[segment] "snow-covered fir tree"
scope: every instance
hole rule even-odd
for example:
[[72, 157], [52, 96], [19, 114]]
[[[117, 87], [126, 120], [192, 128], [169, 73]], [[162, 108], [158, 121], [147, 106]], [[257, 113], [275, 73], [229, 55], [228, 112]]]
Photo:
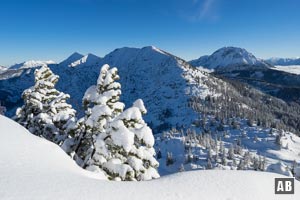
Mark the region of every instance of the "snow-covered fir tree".
[[139, 99], [134, 102], [133, 106], [123, 111], [125, 105], [119, 101], [121, 93], [121, 85], [117, 81], [119, 78], [116, 68], [111, 68], [105, 64], [101, 69], [99, 77], [96, 85], [92, 86], [87, 90], [83, 99], [83, 103], [86, 109], [85, 124], [85, 128], [77, 153], [81, 161], [81, 166], [92, 171], [104, 170], [110, 179], [115, 180], [147, 180], [160, 177], [157, 171], [158, 163], [155, 158], [155, 151], [153, 147], [154, 143], [154, 138], [151, 130], [141, 116], [147, 112], [142, 100]]
[[35, 85], [27, 89], [23, 92], [22, 97], [24, 101], [24, 105], [20, 108], [17, 109], [15, 119], [19, 123], [25, 127], [32, 133], [38, 136], [43, 137], [59, 145], [62, 145], [64, 141], [68, 138], [71, 132], [74, 131], [75, 123], [75, 115], [76, 111], [72, 107], [71, 105], [66, 102], [70, 97], [69, 95], [59, 91], [54, 88], [59, 78], [56, 74], [55, 76], [52, 71], [46, 66], [43, 66], [35, 71]]
[[[121, 93], [121, 85], [116, 81], [120, 78], [117, 73], [117, 68], [110, 69], [109, 65], [105, 65], [100, 69], [100, 74], [97, 81], [97, 84], [92, 86], [87, 89], [83, 98], [83, 105], [85, 109], [85, 116], [83, 120], [82, 118], [84, 128], [80, 137], [78, 141], [77, 148], [75, 149], [77, 156], [76, 160], [79, 165], [83, 167], [91, 166], [91, 159], [93, 154], [95, 154], [95, 146], [103, 148], [98, 145], [104, 144], [104, 141], [100, 142], [100, 140], [104, 140], [106, 132], [107, 124], [113, 118], [123, 111], [125, 105], [119, 101]], [[95, 161], [97, 165], [101, 165], [101, 163], [106, 161], [101, 155], [99, 160]], [[102, 150], [104, 151], [100, 154], [105, 154], [106, 150]], [[95, 142], [97, 139], [97, 145]]]
[[[107, 130], [107, 134], [109, 138], [106, 143], [109, 151], [111, 152], [112, 159], [119, 159], [121, 163], [122, 163], [131, 167], [134, 173], [128, 173], [126, 177], [119, 177], [123, 180], [148, 180], [154, 178], [158, 178], [159, 176], [156, 169], [159, 165], [155, 158], [155, 151], [153, 147], [154, 143], [154, 138], [151, 130], [142, 118], [142, 114], [144, 114], [147, 112], [141, 99], [139, 99], [134, 102], [133, 106], [127, 109], [119, 115], [109, 124], [109, 128]], [[109, 165], [110, 160], [109, 159], [108, 164], [104, 164], [104, 168], [110, 176], [115, 177], [117, 172], [118, 176], [120, 176], [117, 166], [113, 166]]]

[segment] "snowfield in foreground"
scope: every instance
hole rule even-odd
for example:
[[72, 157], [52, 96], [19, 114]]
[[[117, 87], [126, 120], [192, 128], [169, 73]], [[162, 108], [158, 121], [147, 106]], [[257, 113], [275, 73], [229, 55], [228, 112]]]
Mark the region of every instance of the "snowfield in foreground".
[[31, 134], [18, 124], [7, 118], [0, 116], [0, 185], [0, 195], [1, 199], [52, 199], [61, 199], [65, 200], [72, 199], [137, 199], [143, 200], [152, 199], [162, 199], [166, 200], [171, 199], [209, 199], [224, 200], [235, 199], [239, 200], [268, 199], [272, 200], [279, 199], [299, 199], [300, 195], [300, 183], [296, 180], [295, 195], [274, 195], [274, 177], [284, 177], [278, 174], [249, 171], [211, 170], [186, 172], [164, 177], [153, 181], [139, 182], [114, 182], [103, 180], [105, 178], [100, 174], [93, 174], [78, 167], [58, 146]]

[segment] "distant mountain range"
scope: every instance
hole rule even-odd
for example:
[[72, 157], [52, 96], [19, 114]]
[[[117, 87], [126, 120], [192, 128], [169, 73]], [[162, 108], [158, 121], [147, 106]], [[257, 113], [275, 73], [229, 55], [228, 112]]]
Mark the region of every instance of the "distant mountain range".
[[289, 66], [290, 65], [300, 65], [300, 58], [269, 58], [271, 59], [266, 59], [265, 61], [273, 65]]
[[[262, 91], [267, 94], [277, 97], [289, 102], [297, 102], [300, 97], [300, 89], [298, 93], [298, 86], [300, 83], [300, 78], [296, 75], [274, 70], [271, 65], [260, 59], [258, 59], [252, 54], [241, 48], [229, 47], [225, 47], [218, 50], [210, 56], [201, 57], [188, 63], [182, 59], [169, 53], [155, 47], [150, 46], [142, 48], [130, 48], [126, 47], [117, 49], [101, 58], [92, 54], [83, 55], [76, 52], [63, 61], [57, 64], [52, 61], [28, 61], [12, 67], [0, 73], [0, 99], [7, 108], [7, 116], [13, 116], [17, 107], [23, 104], [21, 97], [22, 92], [34, 84], [34, 70], [38, 68], [42, 65], [46, 64], [52, 69], [54, 73], [59, 75], [60, 79], [57, 85], [58, 89], [71, 95], [70, 101], [77, 111], [79, 116], [82, 116], [81, 100], [86, 89], [95, 83], [99, 74], [100, 67], [104, 64], [118, 67], [122, 86], [122, 100], [129, 106], [135, 99], [139, 98], [143, 99], [147, 108], [151, 110], [145, 118], [148, 123], [157, 131], [167, 130], [172, 127], [186, 127], [190, 126], [199, 114], [192, 109], [190, 105], [192, 99], [204, 100], [208, 97], [220, 97], [226, 91], [238, 96], [232, 98], [240, 99], [241, 94], [236, 88], [230, 85], [232, 80], [249, 84], [255, 88]], [[211, 75], [196, 66], [202, 66], [216, 70]], [[237, 102], [237, 104], [249, 104], [251, 97], [245, 96], [243, 102]]]
[[9, 69], [24, 69], [38, 67], [43, 65], [47, 65], [56, 64], [55, 62], [50, 60], [48, 61], [39, 61], [31, 60], [29, 61], [28, 61], [18, 64], [13, 65], [8, 68]]
[[[122, 85], [122, 100], [129, 106], [135, 99], [139, 98], [143, 99], [148, 110], [152, 111], [146, 116], [146, 120], [157, 130], [161, 130], [173, 127], [186, 127], [190, 125], [197, 115], [188, 105], [190, 96], [197, 96], [204, 98], [209, 94], [214, 95], [214, 91], [204, 81], [212, 79], [211, 76], [193, 67], [188, 63], [181, 59], [157, 48], [151, 46], [142, 48], [123, 48], [117, 49], [107, 55], [103, 59], [91, 54], [84, 56], [78, 53], [73, 54], [65, 60], [58, 64], [48, 64], [54, 73], [59, 75], [60, 79], [57, 85], [59, 89], [71, 95], [70, 101], [81, 115], [81, 100], [86, 89], [90, 86], [96, 83], [101, 66], [106, 63], [112, 66], [117, 66], [121, 77], [120, 81]], [[7, 115], [10, 116], [14, 115], [16, 108], [22, 104], [21, 94], [24, 90], [34, 84], [34, 78], [33, 76], [34, 70], [39, 67], [27, 68], [22, 67], [7, 70], [0, 75], [0, 100], [4, 102], [8, 109]], [[196, 84], [195, 77], [202, 78], [197, 80], [204, 84]]]

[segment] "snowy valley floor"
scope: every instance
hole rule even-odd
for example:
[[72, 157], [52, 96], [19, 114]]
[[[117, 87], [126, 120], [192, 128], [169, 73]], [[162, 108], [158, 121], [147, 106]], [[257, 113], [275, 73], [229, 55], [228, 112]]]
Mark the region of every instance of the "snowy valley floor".
[[295, 190], [295, 195], [274, 195], [274, 177], [284, 177], [281, 175], [272, 173], [249, 171], [213, 170], [186, 172], [178, 173], [174, 175], [166, 176], [153, 181], [141, 182], [113, 182], [104, 180], [103, 176], [90, 173], [80, 168], [57, 146], [43, 139], [37, 137], [29, 133], [21, 126], [7, 118], [0, 116], [0, 199], [6, 200], [9, 199], [15, 200], [20, 199], [24, 200], [45, 199], [59, 199], [66, 200], [70, 199], [74, 200], [79, 199], [108, 199], [112, 200], [117, 199], [138, 199], [142, 200], [153, 199], [157, 200], [162, 199], [167, 200], [188, 199], [245, 200], [287, 199], [291, 200], [300, 198], [300, 182], [296, 181]]
[[292, 65], [288, 66], [275, 66], [274, 70], [275, 69], [276, 70], [283, 71], [294, 74], [299, 75], [300, 75], [300, 65]]

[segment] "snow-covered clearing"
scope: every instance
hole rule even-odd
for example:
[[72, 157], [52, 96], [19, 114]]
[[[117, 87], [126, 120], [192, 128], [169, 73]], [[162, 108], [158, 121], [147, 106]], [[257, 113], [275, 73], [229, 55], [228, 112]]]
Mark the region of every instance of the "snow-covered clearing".
[[32, 200], [37, 199], [73, 199], [71, 200], [82, 199], [162, 199], [166, 200], [171, 199], [236, 199], [251, 200], [268, 199], [272, 200], [279, 199], [299, 199], [300, 195], [300, 183], [296, 181], [295, 195], [274, 195], [274, 177], [284, 177], [279, 174], [249, 171], [211, 170], [186, 172], [176, 174], [151, 181], [139, 182], [115, 182], [103, 180], [103, 176], [90, 173], [78, 167], [58, 146], [31, 134], [22, 127], [16, 123], [7, 118], [0, 116], [0, 133], [1, 137], [0, 144], [0, 195], [1, 199], [28, 199]]
[[[240, 129], [233, 129], [228, 126], [225, 126], [225, 134], [221, 132], [212, 136], [213, 139], [221, 135], [222, 143], [228, 153], [230, 147], [239, 140], [245, 152], [249, 152], [253, 156], [260, 157], [266, 157], [265, 170], [271, 172], [282, 174], [289, 174], [286, 169], [282, 171], [276, 169], [281, 167], [286, 168], [288, 165], [290, 168], [294, 160], [299, 164], [300, 158], [300, 138], [294, 134], [289, 132], [284, 132], [284, 133], [281, 139], [282, 145], [281, 149], [275, 142], [278, 131], [274, 129], [273, 133], [270, 135], [270, 129], [257, 126], [249, 127], [245, 120], [241, 120]], [[183, 164], [185, 171], [200, 169], [205, 169], [207, 163], [208, 149], [204, 146], [199, 145], [196, 141], [191, 143], [191, 153], [197, 159], [192, 162], [187, 162], [187, 156], [189, 151], [186, 150], [186, 139], [188, 138], [180, 133], [175, 132], [170, 134], [160, 134], [156, 135], [156, 149], [161, 151], [162, 158], [158, 159], [159, 163], [160, 163], [159, 170], [161, 176], [178, 172]], [[234, 165], [231, 160], [227, 160], [227, 166], [215, 165], [216, 168], [232, 170], [230, 169], [236, 169], [236, 167], [229, 167]], [[166, 165], [167, 152], [171, 153], [174, 159], [174, 163], [168, 166]], [[243, 156], [236, 154], [235, 158], [238, 162]], [[218, 148], [220, 151], [220, 141], [218, 144]]]

